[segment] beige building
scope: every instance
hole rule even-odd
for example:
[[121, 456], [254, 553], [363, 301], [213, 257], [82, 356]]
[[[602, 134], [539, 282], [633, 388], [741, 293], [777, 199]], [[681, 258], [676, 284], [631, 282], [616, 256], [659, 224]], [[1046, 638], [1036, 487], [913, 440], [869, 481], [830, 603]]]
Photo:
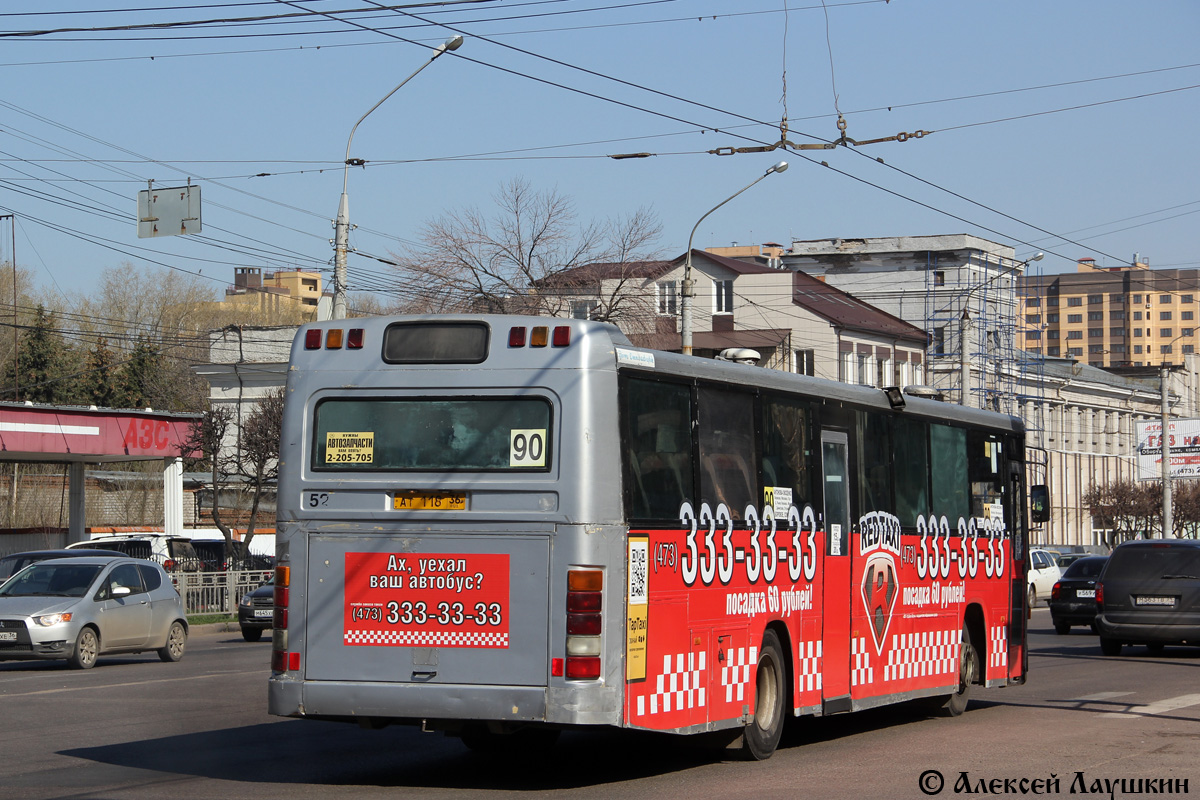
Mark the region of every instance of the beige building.
[[251, 267], [237, 267], [235, 271], [235, 283], [226, 289], [224, 304], [250, 304], [262, 311], [274, 314], [284, 314], [297, 313], [310, 316], [316, 313], [322, 296], [322, 280], [319, 272], [288, 270], [264, 274], [261, 268]]
[[1097, 267], [1093, 258], [1079, 259], [1076, 273], [1023, 277], [1020, 282], [1020, 329], [1024, 350], [1053, 357], [1071, 358], [1098, 367], [1181, 365], [1185, 355], [1196, 352], [1200, 290], [1200, 270], [1153, 270], [1136, 256], [1133, 265], [1110, 268]]

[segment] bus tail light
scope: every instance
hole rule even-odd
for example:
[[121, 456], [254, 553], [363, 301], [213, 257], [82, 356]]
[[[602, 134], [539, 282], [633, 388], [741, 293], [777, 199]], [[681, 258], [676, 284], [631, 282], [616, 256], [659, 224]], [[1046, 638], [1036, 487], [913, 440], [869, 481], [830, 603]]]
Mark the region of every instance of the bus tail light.
[[320, 329], [309, 329], [305, 335], [305, 349], [310, 350], [320, 349], [322, 340], [322, 333]]
[[597, 680], [601, 676], [603, 571], [594, 569], [572, 569], [567, 574], [567, 627], [565, 677], [570, 680]]
[[553, 331], [552, 340], [552, 346], [557, 347], [565, 347], [570, 345], [571, 329], [567, 326], [556, 326]]
[[515, 326], [510, 328], [508, 341], [509, 347], [517, 348], [524, 347], [526, 343], [526, 327], [522, 326]]
[[350, 329], [347, 338], [347, 348], [352, 349], [361, 349], [364, 344], [364, 329], [358, 328]]
[[288, 651], [288, 608], [290, 600], [290, 566], [276, 566], [274, 572], [274, 604], [272, 637], [273, 641], [272, 660], [272, 671], [278, 673], [289, 671], [298, 671], [300, 667], [300, 653]]

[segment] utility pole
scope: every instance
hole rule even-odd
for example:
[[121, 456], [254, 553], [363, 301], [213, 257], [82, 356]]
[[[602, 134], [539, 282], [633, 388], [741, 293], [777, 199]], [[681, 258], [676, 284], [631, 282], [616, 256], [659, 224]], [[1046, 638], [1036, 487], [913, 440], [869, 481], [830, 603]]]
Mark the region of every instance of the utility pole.
[[1162, 510], [1163, 522], [1161, 538], [1169, 538], [1173, 528], [1173, 509], [1172, 488], [1170, 468], [1170, 451], [1168, 365], [1164, 359], [1161, 368], [1160, 378], [1161, 392], [1161, 476], [1163, 493]]

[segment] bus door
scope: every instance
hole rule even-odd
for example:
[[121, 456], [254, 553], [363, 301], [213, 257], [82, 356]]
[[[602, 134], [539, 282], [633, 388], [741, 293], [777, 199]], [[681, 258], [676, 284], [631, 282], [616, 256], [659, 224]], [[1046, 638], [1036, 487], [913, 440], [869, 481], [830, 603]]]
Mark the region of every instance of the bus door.
[[822, 571], [823, 639], [823, 713], [850, 711], [851, 631], [851, 582], [848, 438], [846, 433], [825, 431], [821, 435], [824, 507], [825, 551]]

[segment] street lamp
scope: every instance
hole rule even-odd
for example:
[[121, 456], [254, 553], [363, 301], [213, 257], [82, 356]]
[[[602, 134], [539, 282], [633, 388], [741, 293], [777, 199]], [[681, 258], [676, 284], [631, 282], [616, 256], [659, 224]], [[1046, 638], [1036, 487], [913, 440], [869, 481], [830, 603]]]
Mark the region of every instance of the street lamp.
[[692, 299], [694, 295], [694, 286], [691, 278], [692, 258], [692, 245], [695, 232], [704, 219], [724, 205], [752, 187], [771, 174], [785, 172], [789, 164], [785, 161], [781, 161], [769, 168], [765, 173], [737, 192], [730, 196], [701, 216], [693, 228], [689, 236], [685, 258], [685, 265], [684, 276], [681, 287], [682, 301], [681, 317], [682, 339], [682, 354], [687, 355], [692, 355]]
[[362, 166], [364, 161], [350, 158], [350, 148], [356, 129], [361, 122], [415, 76], [445, 52], [458, 49], [463, 42], [463, 36], [455, 34], [436, 48], [432, 57], [402, 81], [358, 119], [352, 128], [348, 139], [344, 164], [343, 186], [335, 226], [335, 244], [334, 296], [333, 300], [332, 319], [344, 319], [346, 315], [346, 264], [349, 224], [347, 187], [349, 165]]

